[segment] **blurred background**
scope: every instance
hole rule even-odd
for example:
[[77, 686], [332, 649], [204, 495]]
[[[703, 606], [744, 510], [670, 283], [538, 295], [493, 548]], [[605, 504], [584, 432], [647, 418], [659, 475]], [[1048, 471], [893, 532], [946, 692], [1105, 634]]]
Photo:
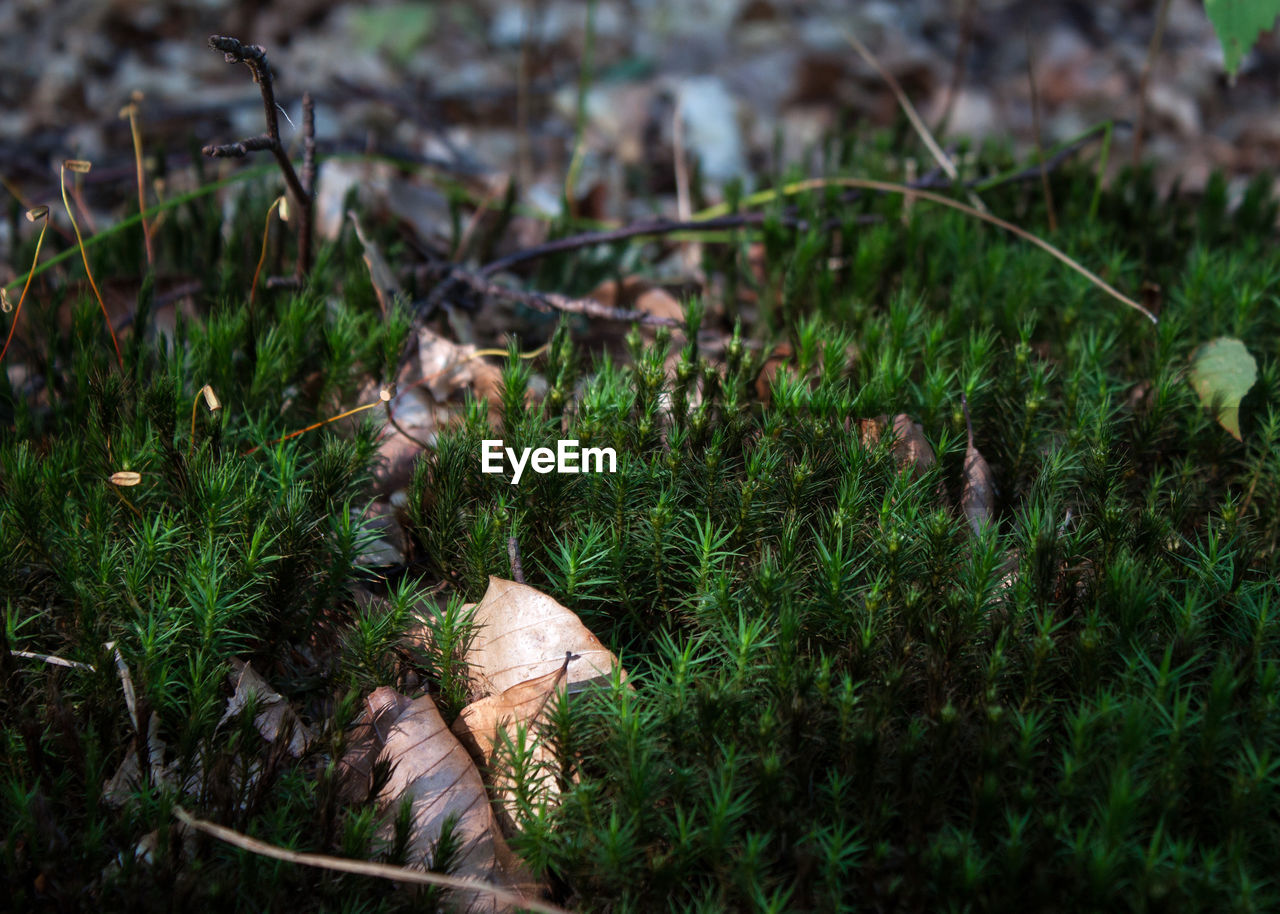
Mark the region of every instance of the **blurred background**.
[[[84, 191], [95, 208], [132, 196], [132, 145], [119, 109], [137, 92], [150, 175], [180, 173], [200, 146], [263, 132], [261, 100], [244, 67], [228, 65], [206, 42], [213, 32], [264, 45], [276, 74], [277, 101], [296, 125], [304, 89], [316, 95], [320, 153], [373, 151], [418, 162], [495, 189], [507, 175], [518, 179], [524, 204], [555, 214], [571, 197], [578, 216], [622, 221], [672, 208], [676, 140], [705, 188], [792, 165], [811, 175], [824, 169], [819, 140], [836, 130], [903, 123], [887, 84], [846, 40], [850, 32], [866, 43], [948, 145], [959, 137], [1004, 138], [1025, 152], [1034, 140], [1031, 78], [1034, 72], [1042, 143], [1048, 147], [1106, 119], [1135, 120], [1143, 68], [1151, 60], [1143, 153], [1156, 162], [1161, 184], [1198, 190], [1214, 169], [1224, 169], [1234, 188], [1278, 159], [1280, 130], [1274, 102], [1280, 45], [1265, 34], [1231, 87], [1222, 68], [1222, 52], [1199, 0], [1171, 0], [1158, 55], [1148, 56], [1160, 4], [974, 0], [914, 0], [866, 3], [831, 0], [486, 0], [472, 3], [180, 2], [0, 1], [0, 173], [13, 208], [56, 199], [58, 162], [71, 156], [94, 160]], [[380, 180], [372, 171], [326, 167], [329, 234], [341, 219], [342, 191]], [[1133, 131], [1119, 130], [1112, 148], [1111, 168], [1129, 162]], [[439, 204], [428, 187], [399, 206], [425, 212]], [[206, 163], [210, 172], [243, 167], [242, 163]], [[299, 130], [282, 121], [285, 141], [296, 141]], [[8, 254], [8, 225], [0, 231], [0, 254]]]

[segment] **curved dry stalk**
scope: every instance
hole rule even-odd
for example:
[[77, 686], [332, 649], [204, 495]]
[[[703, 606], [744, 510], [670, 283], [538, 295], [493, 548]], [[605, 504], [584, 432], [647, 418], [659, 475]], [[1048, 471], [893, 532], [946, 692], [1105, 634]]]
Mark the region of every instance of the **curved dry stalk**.
[[403, 867], [320, 854], [295, 851], [266, 843], [217, 824], [196, 818], [178, 804], [173, 809], [174, 816], [186, 826], [209, 835], [241, 849], [277, 860], [334, 871], [386, 879], [401, 882], [487, 894], [516, 908], [551, 914], [570, 914], [565, 909], [539, 900], [527, 898], [503, 888], [472, 878], [458, 877]]
[[27, 210], [26, 217], [31, 223], [40, 218], [44, 219], [37, 241], [31, 270], [29, 270], [15, 309], [13, 319], [3, 349], [0, 349], [0, 361], [2, 361], [12, 340], [25, 298], [35, 271], [35, 267], [38, 262], [40, 250], [50, 219], [48, 207], [44, 205]]
[[138, 106], [143, 94], [136, 90], [132, 94], [131, 101], [120, 110], [119, 117], [128, 119], [134, 149], [137, 190], [143, 237], [148, 266], [154, 269], [154, 258], [151, 231], [146, 218], [145, 193], [145, 174], [142, 150], [142, 142], [138, 119]]
[[123, 357], [107, 309], [92, 273], [80, 231], [68, 199], [65, 178], [65, 171], [70, 170], [76, 173], [87, 173], [91, 167], [91, 162], [80, 160], [64, 160], [60, 169], [60, 183], [64, 205], [74, 231], [88, 280], [102, 311], [117, 357], [119, 367], [123, 370]]
[[280, 207], [285, 198], [281, 196], [276, 198], [270, 206], [265, 217], [260, 254], [252, 281], [248, 305], [251, 313], [253, 308], [261, 272], [267, 251], [271, 219], [271, 215]]
[[202, 396], [210, 412], [216, 412], [222, 409], [222, 404], [210, 384], [205, 384], [197, 393], [192, 405], [189, 443], [188, 448], [188, 458], [192, 453], [195, 436], [196, 415], [199, 402]]
[[888, 193], [905, 194], [951, 208], [1001, 228], [1040, 248], [1066, 266], [1083, 276], [1096, 286], [1118, 301], [1140, 312], [1154, 324], [1159, 323], [1156, 315], [1136, 301], [1120, 292], [1100, 277], [1058, 248], [1021, 227], [988, 213], [984, 213], [959, 201], [928, 191], [920, 190], [906, 185], [870, 179], [835, 177], [808, 179], [788, 185], [779, 195], [786, 196], [831, 186], [841, 186]]
[[[894, 76], [886, 69], [872, 53], [851, 31], [846, 34], [846, 38], [860, 56], [880, 75], [894, 95], [900, 107], [934, 159], [951, 181], [956, 183], [959, 179], [959, 174], [953, 162], [937, 142]], [[974, 208], [984, 213], [989, 211], [971, 188], [966, 193], [971, 204]]]

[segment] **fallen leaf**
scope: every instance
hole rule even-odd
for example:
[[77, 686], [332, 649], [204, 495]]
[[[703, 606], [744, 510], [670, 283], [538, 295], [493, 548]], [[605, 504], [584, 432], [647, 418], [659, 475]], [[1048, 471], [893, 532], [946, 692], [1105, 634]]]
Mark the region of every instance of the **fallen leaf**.
[[895, 414], [891, 420], [884, 415], [871, 419], [858, 420], [860, 438], [864, 447], [873, 447], [878, 443], [886, 427], [891, 427], [893, 435], [893, 454], [900, 467], [911, 469], [913, 476], [920, 477], [937, 463], [935, 454], [923, 432], [923, 425], [915, 421], [907, 414]]
[[[459, 847], [451, 872], [508, 888], [528, 898], [536, 898], [540, 891], [524, 865], [509, 848], [499, 830], [481, 778], [467, 751], [448, 728], [429, 695], [410, 701], [387, 686], [375, 690], [366, 700], [368, 715], [393, 771], [377, 798], [386, 816], [383, 837], [390, 837], [396, 812], [405, 799], [411, 803], [408, 866], [428, 869], [445, 818], [456, 816], [454, 835]], [[472, 912], [494, 912], [514, 910], [511, 906], [487, 894], [455, 892], [450, 900], [457, 909]]]
[[968, 438], [964, 465], [961, 507], [975, 535], [979, 535], [983, 527], [991, 522], [994, 503], [994, 488], [991, 471], [985, 459], [975, 446], [973, 432], [967, 402], [967, 397], [962, 394], [962, 400], [966, 422]]
[[1239, 404], [1257, 380], [1257, 362], [1238, 338], [1220, 337], [1200, 346], [1192, 356], [1191, 382], [1204, 407], [1217, 410], [1217, 420], [1236, 440], [1241, 440], [1239, 421]]
[[[103, 787], [103, 800], [112, 807], [121, 807], [131, 800], [134, 793], [143, 783], [142, 767], [139, 757], [139, 741], [136, 737], [118, 768]], [[150, 783], [157, 785], [170, 785], [174, 782], [173, 771], [166, 768], [163, 762], [166, 747], [159, 734], [160, 719], [154, 712], [150, 715], [146, 744]]]
[[488, 398], [491, 410], [499, 405], [502, 373], [499, 368], [476, 356], [476, 347], [472, 345], [458, 345], [424, 327], [418, 330], [419, 358], [423, 378], [436, 402], [443, 403], [456, 393], [464, 389], [471, 389], [477, 398]]
[[771, 401], [771, 390], [772, 384], [779, 370], [789, 363], [793, 355], [793, 351], [791, 345], [785, 341], [775, 346], [763, 364], [755, 381], [755, 388], [757, 396], [763, 404], [769, 405]]
[[412, 701], [406, 696], [387, 688], [378, 690], [366, 700], [366, 711], [347, 733], [347, 747], [338, 764], [340, 776], [340, 794], [345, 801], [362, 804], [369, 796], [373, 769], [377, 758], [381, 754], [386, 734]]
[[491, 576], [488, 589], [474, 610], [473, 621], [477, 631], [466, 657], [473, 689], [480, 695], [498, 695], [518, 685], [555, 673], [564, 664], [566, 652], [574, 654], [565, 672], [566, 689], [571, 696], [593, 685], [608, 682], [619, 665], [617, 659], [581, 621], [578, 616], [552, 598], [529, 586]]
[[408, 545], [404, 530], [397, 515], [397, 510], [388, 502], [374, 501], [364, 513], [355, 508], [351, 509], [352, 520], [373, 537], [356, 556], [355, 563], [359, 566], [385, 567], [402, 565], [405, 561]]
[[[522, 726], [532, 735], [544, 709], [563, 685], [568, 665], [573, 655], [567, 654], [559, 669], [538, 678], [518, 684], [497, 695], [488, 696], [468, 705], [454, 722], [452, 730], [479, 765], [486, 767], [494, 794], [506, 816], [504, 829], [515, 828], [516, 814], [515, 782], [505, 772], [498, 752], [504, 741], [517, 745], [518, 730]], [[559, 794], [552, 770], [557, 761], [554, 752], [538, 738], [533, 744], [529, 760], [540, 775], [535, 775], [535, 783], [526, 785], [535, 801], [554, 801]]]
[[289, 741], [289, 753], [296, 758], [301, 756], [311, 739], [311, 733], [297, 717], [288, 701], [272, 689], [250, 664], [235, 658], [231, 658], [232, 672], [228, 675], [235, 692], [229, 701], [221, 722], [238, 715], [256, 694], [257, 710], [254, 722], [259, 732], [268, 743], [274, 743], [281, 734], [287, 732]]
[[454, 421], [456, 415], [449, 409], [436, 405], [429, 394], [420, 387], [408, 387], [390, 400], [390, 411], [395, 423], [388, 422], [382, 431], [377, 453], [378, 460], [374, 470], [374, 483], [378, 492], [387, 492], [407, 486], [412, 477], [414, 461], [424, 449], [423, 445], [434, 446], [440, 429]]
[[352, 222], [355, 232], [363, 250], [363, 259], [369, 272], [372, 285], [380, 308], [384, 316], [388, 314], [397, 299], [403, 297], [399, 282], [377, 245], [366, 236], [355, 212], [348, 212], [348, 216]]

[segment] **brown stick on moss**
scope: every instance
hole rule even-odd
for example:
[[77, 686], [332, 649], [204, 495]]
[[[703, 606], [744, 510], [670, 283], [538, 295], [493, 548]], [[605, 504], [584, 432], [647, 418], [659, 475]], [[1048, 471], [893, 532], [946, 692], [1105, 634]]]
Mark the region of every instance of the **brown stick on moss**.
[[311, 234], [315, 165], [314, 110], [310, 95], [303, 96], [304, 161], [303, 174], [300, 178], [286, 152], [280, 137], [277, 108], [270, 69], [267, 63], [265, 49], [259, 45], [246, 45], [234, 38], [214, 35], [210, 37], [209, 44], [212, 49], [223, 51], [227, 63], [244, 63], [249, 69], [261, 92], [267, 124], [267, 133], [227, 144], [204, 146], [202, 153], [211, 157], [243, 157], [252, 151], [269, 150], [275, 156], [290, 192], [298, 205], [299, 254], [294, 277], [299, 281], [309, 272], [311, 257]]

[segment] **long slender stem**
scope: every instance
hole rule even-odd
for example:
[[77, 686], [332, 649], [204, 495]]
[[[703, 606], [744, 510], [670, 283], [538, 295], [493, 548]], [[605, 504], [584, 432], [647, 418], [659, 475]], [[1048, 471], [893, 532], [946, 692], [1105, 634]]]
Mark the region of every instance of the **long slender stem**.
[[[845, 36], [857, 53], [878, 73], [888, 86], [908, 120], [930, 153], [952, 182], [959, 182], [959, 174], [953, 162], [937, 142], [892, 73], [888, 71], [872, 53], [854, 34], [849, 33]], [[971, 205], [976, 209], [983, 212], [987, 211], [985, 206], [972, 189], [967, 189], [967, 195]]]
[[[33, 259], [33, 267], [29, 271], [13, 315], [13, 319], [3, 348], [0, 352], [0, 361], [2, 361], [13, 338], [25, 298], [35, 271], [35, 266], [38, 262], [40, 250], [49, 222], [49, 211], [47, 206], [43, 206], [43, 223], [37, 242]], [[36, 215], [37, 209], [28, 210], [28, 218], [32, 220], [41, 216]]]
[[257, 289], [262, 268], [265, 260], [270, 230], [271, 216], [280, 205], [282, 198], [278, 197], [270, 205], [265, 219], [260, 254], [251, 285], [249, 300], [249, 312], [251, 321]]
[[1040, 248], [1071, 269], [1082, 275], [1096, 286], [1118, 301], [1142, 313], [1154, 324], [1158, 322], [1156, 315], [1136, 301], [1120, 292], [1100, 277], [1056, 247], [1022, 228], [1014, 224], [988, 213], [983, 213], [961, 202], [933, 193], [894, 183], [868, 179], [835, 177], [811, 179], [794, 183], [786, 188], [788, 195], [833, 186], [844, 186], [889, 193], [902, 194], [911, 193], [917, 198], [951, 208], [1001, 228]]
[[1056, 235], [1058, 226], [1053, 198], [1041, 142], [1039, 96], [1035, 76], [1035, 63], [1034, 48], [1029, 32], [1026, 36], [1027, 54], [1027, 66], [1030, 94], [1033, 129], [1033, 144], [1040, 169], [1041, 183], [1048, 213], [1049, 231]]
[[173, 813], [184, 825], [247, 851], [282, 861], [335, 871], [375, 877], [413, 884], [439, 886], [456, 890], [484, 893], [502, 901], [516, 909], [525, 909], [551, 914], [569, 914], [565, 910], [534, 898], [527, 897], [505, 888], [468, 877], [460, 877], [366, 861], [297, 851], [268, 844], [215, 823], [197, 819], [180, 806], [174, 805]]
[[136, 178], [139, 206], [139, 213], [142, 218], [142, 230], [146, 257], [149, 268], [154, 268], [154, 257], [151, 232], [145, 216], [145, 175], [140, 128], [138, 122], [138, 107], [136, 98], [120, 112], [129, 119], [132, 142], [134, 146]]
[[[63, 162], [60, 171], [60, 182], [63, 202], [75, 234], [88, 280], [98, 302], [101, 310], [117, 356], [119, 367], [123, 370], [123, 357], [108, 313], [105, 304], [92, 273], [80, 231], [68, 199], [65, 178], [67, 163]], [[76, 172], [88, 171], [88, 163], [77, 162]]]

